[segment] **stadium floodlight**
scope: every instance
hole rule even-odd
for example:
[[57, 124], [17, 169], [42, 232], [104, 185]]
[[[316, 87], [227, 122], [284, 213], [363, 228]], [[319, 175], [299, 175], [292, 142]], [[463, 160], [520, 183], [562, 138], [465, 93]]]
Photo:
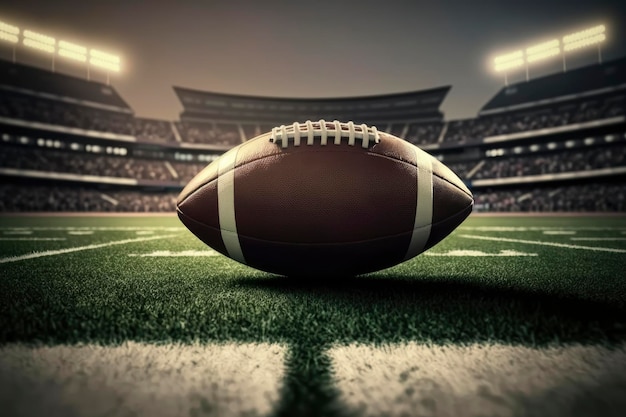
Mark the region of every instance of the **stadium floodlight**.
[[560, 42], [557, 38], [549, 41], [545, 42], [526, 48], [526, 58], [528, 63], [534, 62], [551, 57], [558, 55], [561, 51], [560, 50]]
[[42, 51], [50, 53], [54, 53], [55, 49], [54, 45], [43, 43], [30, 39], [25, 38], [24, 40], [23, 38], [23, 44], [28, 47]]
[[61, 40], [58, 44], [59, 49], [58, 52], [59, 56], [82, 62], [87, 62], [87, 48], [76, 44]]
[[564, 50], [569, 51], [585, 47], [592, 45], [598, 44], [606, 40], [606, 34], [598, 34], [593, 36], [581, 39], [568, 43], [564, 45]]
[[19, 41], [20, 28], [14, 26], [0, 20], [0, 41], [8, 42], [13, 44], [12, 49], [12, 60], [15, 64], [16, 58], [16, 47]]
[[[114, 55], [94, 49], [90, 49], [90, 58], [89, 63], [94, 66], [99, 67], [103, 69], [116, 72], [120, 72], [120, 60], [119, 56]], [[107, 84], [108, 82], [108, 73], [107, 71]]]
[[602, 62], [602, 58], [600, 44], [606, 40], [606, 25], [600, 25], [567, 35], [563, 37], [563, 48], [564, 52], [563, 57], [563, 70], [566, 71], [566, 61], [565, 52], [575, 50], [593, 45], [597, 45], [598, 53], [598, 63]]
[[0, 32], [2, 32], [14, 35], [19, 35], [20, 31], [18, 27], [8, 24], [2, 21], [0, 21]]
[[19, 40], [18, 35], [13, 34], [1, 31], [0, 32], [0, 40], [6, 41], [15, 44], [17, 44]]
[[55, 53], [55, 47], [56, 41], [54, 38], [35, 32], [26, 29], [23, 33], [24, 38], [23, 38], [22, 42], [25, 46], [42, 51], [50, 53]]
[[518, 50], [513, 52], [498, 56], [494, 58], [494, 67], [495, 71], [499, 72], [518, 67], [524, 64], [523, 54], [523, 50]]
[[605, 25], [599, 25], [594, 27], [568, 35], [563, 37], [563, 43], [566, 44], [572, 43], [584, 39], [596, 36], [597, 35], [605, 33], [606, 29]]
[[35, 32], [29, 30], [25, 30], [23, 33], [24, 38], [27, 39], [33, 40], [38, 42], [41, 43], [49, 45], [55, 45], [56, 41], [55, 38]]

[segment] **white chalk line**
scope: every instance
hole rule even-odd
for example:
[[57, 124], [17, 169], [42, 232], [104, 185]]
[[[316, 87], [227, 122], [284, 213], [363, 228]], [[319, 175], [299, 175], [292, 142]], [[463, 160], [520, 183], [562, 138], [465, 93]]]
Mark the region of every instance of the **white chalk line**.
[[576, 231], [572, 230], [545, 230], [544, 229], [543, 234], [550, 235], [572, 235], [577, 233]]
[[2, 233], [5, 235], [30, 235], [34, 232], [31, 230], [17, 229], [15, 230], [7, 230]]
[[147, 241], [168, 238], [178, 236], [175, 234], [171, 234], [169, 235], [155, 236], [131, 239], [127, 239], [99, 244], [95, 244], [77, 247], [46, 251], [42, 252], [36, 252], [23, 255], [8, 257], [4, 258], [0, 258], [0, 263], [7, 263], [30, 259], [63, 254], [86, 250], [90, 250], [117, 245]]
[[624, 227], [601, 227], [597, 226], [565, 227], [550, 227], [532, 226], [528, 227], [522, 226], [460, 226], [460, 230], [474, 231], [503, 232], [514, 232], [537, 231], [621, 231], [622, 234], [626, 234], [626, 231]]
[[146, 230], [175, 232], [185, 230], [183, 227], [104, 227], [89, 227], [85, 226], [83, 227], [0, 227], [0, 230], [13, 231], [142, 231]]
[[129, 254], [128, 257], [212, 257], [221, 255], [217, 251], [211, 250], [204, 250], [200, 251], [196, 250], [190, 250], [174, 252], [174, 251], [165, 250], [163, 251], [155, 251], [150, 253], [136, 254]]
[[460, 237], [472, 239], [484, 240], [502, 242], [518, 243], [539, 245], [581, 250], [599, 251], [603, 252], [622, 253], [626, 253], [626, 249], [621, 249], [600, 247], [584, 246], [550, 242], [538, 241], [534, 241], [518, 239], [504, 238], [486, 236], [470, 235], [457, 235]]
[[0, 237], [0, 241], [64, 241], [67, 239], [65, 238], [53, 238], [33, 237]]
[[517, 257], [534, 256], [538, 256], [538, 253], [530, 253], [520, 252], [513, 250], [501, 250], [497, 253], [489, 253], [481, 251], [475, 250], [452, 250], [447, 252], [425, 252], [424, 255], [429, 256], [452, 257]]
[[571, 240], [578, 241], [626, 241], [626, 237], [572, 237]]

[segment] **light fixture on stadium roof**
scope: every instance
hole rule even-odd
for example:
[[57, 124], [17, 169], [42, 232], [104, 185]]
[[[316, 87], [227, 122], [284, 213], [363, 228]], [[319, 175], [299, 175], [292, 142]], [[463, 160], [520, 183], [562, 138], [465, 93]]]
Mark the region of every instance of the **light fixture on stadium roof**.
[[118, 72], [120, 71], [120, 67], [119, 64], [114, 63], [110, 62], [100, 59], [92, 57], [91, 57], [89, 61], [90, 64], [101, 68], [113, 71]]
[[22, 42], [25, 46], [42, 51], [50, 53], [55, 53], [55, 48], [56, 40], [49, 36], [29, 30], [25, 30], [23, 33], [23, 38]]
[[52, 45], [36, 41], [31, 39], [27, 38], [23, 39], [23, 45], [24, 45], [31, 48], [50, 53], [54, 53], [55, 49], [54, 45]]
[[526, 48], [526, 58], [528, 63], [534, 62], [551, 57], [558, 55], [561, 51], [560, 50], [560, 42], [557, 38], [549, 41], [545, 42]]
[[0, 40], [6, 41], [15, 44], [17, 44], [19, 40], [18, 35], [13, 34], [2, 31], [0, 31]]
[[32, 31], [28, 30], [23, 31], [23, 35], [25, 39], [29, 39], [41, 43], [49, 45], [55, 45], [56, 41], [55, 38]]
[[14, 64], [16, 61], [16, 47], [19, 42], [19, 38], [20, 30], [17, 26], [14, 26], [0, 20], [0, 41], [8, 42], [12, 44], [12, 60]]
[[14, 35], [19, 35], [20, 31], [18, 27], [8, 24], [2, 21], [0, 21], [0, 32], [2, 32]]
[[583, 39], [578, 40], [564, 45], [564, 50], [569, 51], [581, 48], [592, 45], [598, 44], [606, 40], [606, 34], [598, 34], [593, 36]]
[[18, 35], [19, 35], [20, 31], [18, 27], [8, 24], [4, 22], [0, 21], [0, 40], [6, 41], [14, 44], [18, 43], [19, 39]]
[[562, 40], [563, 42], [563, 70], [566, 71], [566, 56], [565, 52], [568, 52], [593, 45], [597, 45], [598, 59], [598, 63], [602, 63], [601, 43], [606, 40], [606, 26], [602, 24], [587, 29], [564, 36]]
[[580, 40], [596, 36], [597, 35], [605, 33], [606, 29], [605, 25], [602, 24], [597, 26], [567, 35], [563, 37], [563, 43], [566, 44], [579, 41]]
[[524, 56], [522, 50], [518, 50], [513, 52], [512, 52], [498, 56], [494, 58], [494, 70], [497, 72], [504, 72], [505, 85], [508, 85], [508, 80], [507, 71], [520, 67], [524, 64]]
[[96, 58], [102, 61], [114, 63], [119, 65], [120, 61], [120, 60], [119, 56], [114, 55], [94, 49], [90, 49], [90, 56], [94, 58]]
[[60, 56], [81, 62], [87, 62], [87, 48], [76, 44], [61, 40], [58, 44], [58, 52], [59, 56]]

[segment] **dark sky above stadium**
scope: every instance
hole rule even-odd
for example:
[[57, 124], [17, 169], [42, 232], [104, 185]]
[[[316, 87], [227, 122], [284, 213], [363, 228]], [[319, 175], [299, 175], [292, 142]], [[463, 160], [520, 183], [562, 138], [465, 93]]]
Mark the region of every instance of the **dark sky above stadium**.
[[[447, 120], [474, 116], [482, 104], [503, 85], [503, 78], [490, 70], [490, 59], [495, 55], [602, 23], [606, 23], [608, 40], [602, 49], [604, 60], [626, 56], [626, 1], [548, 1], [466, 1], [340, 1], [245, 1], [227, 0], [179, 1], [21, 0], [0, 2], [0, 20], [17, 26], [118, 54], [122, 57], [122, 72], [111, 77], [111, 82], [139, 116], [176, 119], [182, 109], [172, 89], [173, 85], [226, 93], [289, 97], [329, 97], [356, 96], [410, 91], [452, 84], [452, 89], [443, 105]], [[531, 66], [531, 77], [560, 70], [560, 60]], [[571, 66], [593, 63], [597, 52], [592, 48], [571, 57]], [[58, 71], [81, 75], [83, 69], [72, 63], [58, 61]], [[0, 48], [0, 57], [9, 59], [12, 51], [4, 43]], [[525, 76], [523, 71], [510, 78], [520, 81]], [[41, 55], [39, 59], [42, 66], [47, 65], [46, 57]], [[105, 80], [103, 73], [94, 73], [94, 78]]]

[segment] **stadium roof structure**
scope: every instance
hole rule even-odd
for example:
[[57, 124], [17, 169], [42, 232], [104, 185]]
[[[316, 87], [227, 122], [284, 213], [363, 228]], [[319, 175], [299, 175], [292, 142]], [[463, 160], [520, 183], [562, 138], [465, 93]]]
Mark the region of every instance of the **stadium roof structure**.
[[484, 105], [479, 113], [480, 116], [510, 111], [563, 101], [606, 93], [622, 89], [626, 91], [626, 57], [600, 64], [591, 65], [561, 73], [553, 74], [539, 78], [521, 82], [504, 87], [491, 99]]
[[72, 76], [4, 60], [0, 60], [0, 92], [25, 94], [47, 99], [62, 101], [126, 113], [133, 113], [130, 107], [113, 87], [96, 81], [91, 81]]
[[352, 97], [310, 98], [269, 97], [228, 94], [196, 90], [175, 86], [174, 89], [185, 110], [181, 114], [181, 120], [197, 121], [212, 120], [232, 120], [257, 122], [264, 121], [274, 123], [291, 123], [295, 121], [316, 120], [321, 119], [351, 121], [358, 123], [366, 123], [402, 121], [442, 121], [443, 115], [439, 108], [451, 87], [445, 86], [418, 91], [378, 95]]

